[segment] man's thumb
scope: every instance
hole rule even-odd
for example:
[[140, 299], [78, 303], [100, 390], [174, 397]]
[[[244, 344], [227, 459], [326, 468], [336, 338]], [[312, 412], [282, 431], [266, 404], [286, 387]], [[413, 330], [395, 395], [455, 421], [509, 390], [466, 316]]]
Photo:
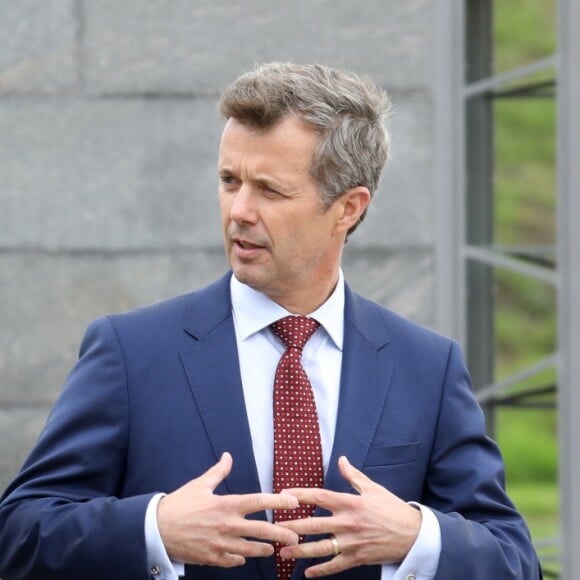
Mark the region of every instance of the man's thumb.
[[207, 470], [201, 477], [203, 481], [210, 489], [213, 492], [218, 486], [230, 473], [232, 468], [233, 462], [232, 455], [228, 452], [224, 452], [217, 463]]

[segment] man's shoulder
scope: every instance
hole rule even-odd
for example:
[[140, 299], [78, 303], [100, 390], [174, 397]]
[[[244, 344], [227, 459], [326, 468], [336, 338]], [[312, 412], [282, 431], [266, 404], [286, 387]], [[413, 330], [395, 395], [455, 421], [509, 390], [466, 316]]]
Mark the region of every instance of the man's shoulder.
[[229, 295], [229, 273], [207, 286], [182, 294], [161, 300], [157, 302], [120, 312], [109, 314], [98, 319], [92, 324], [97, 324], [104, 319], [108, 320], [116, 329], [125, 330], [136, 328], [151, 327], [159, 329], [181, 327], [187, 322], [188, 316], [199, 316], [217, 308], [226, 309], [230, 308]]
[[425, 325], [410, 319], [376, 302], [353, 291], [348, 291], [349, 296], [346, 303], [350, 312], [346, 315], [357, 320], [359, 324], [376, 328], [388, 338], [389, 342], [394, 341], [400, 344], [411, 345], [421, 348], [435, 347], [447, 349], [454, 340]]

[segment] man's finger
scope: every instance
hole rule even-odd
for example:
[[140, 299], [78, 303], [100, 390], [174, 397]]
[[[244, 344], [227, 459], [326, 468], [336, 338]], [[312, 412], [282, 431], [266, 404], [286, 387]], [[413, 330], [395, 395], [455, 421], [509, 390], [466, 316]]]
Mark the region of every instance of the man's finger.
[[337, 533], [339, 531], [336, 524], [336, 518], [330, 517], [310, 517], [304, 518], [277, 522], [276, 525], [292, 531], [301, 536]]
[[297, 497], [290, 493], [277, 494], [271, 493], [255, 493], [235, 496], [230, 496], [235, 503], [238, 512], [245, 515], [265, 510], [284, 509], [295, 509], [299, 507], [299, 501]]
[[287, 545], [293, 546], [298, 544], [299, 540], [299, 535], [294, 531], [278, 525], [264, 521], [252, 520], [247, 520], [239, 534], [247, 538], [252, 538], [257, 540], [261, 540], [272, 543], [277, 542], [284, 546]]
[[228, 553], [224, 553], [213, 559], [212, 561], [208, 562], [209, 565], [222, 567], [227, 568], [242, 566], [246, 563], [246, 559], [242, 555]]
[[306, 542], [302, 543], [297, 546], [286, 546], [281, 548], [280, 554], [283, 559], [319, 558], [333, 556], [333, 547], [330, 539], [327, 538], [322, 540], [313, 542]]
[[352, 559], [347, 558], [340, 554], [330, 560], [314, 566], [309, 567], [305, 571], [305, 578], [315, 578], [327, 576], [341, 572], [357, 565], [357, 563], [352, 561]]
[[250, 557], [268, 557], [274, 553], [274, 547], [271, 543], [232, 537], [233, 538], [222, 538], [218, 548], [218, 546], [214, 546], [217, 555], [226, 554], [240, 556], [245, 558]]
[[360, 494], [370, 490], [376, 484], [363, 473], [350, 464], [346, 456], [341, 456], [338, 461], [339, 470], [343, 478], [350, 483], [350, 485]]
[[228, 452], [224, 452], [218, 462], [211, 467], [196, 480], [205, 485], [213, 492], [218, 486], [230, 473], [232, 468], [233, 462], [232, 455]]
[[290, 488], [282, 491], [280, 495], [283, 496], [287, 494], [296, 497], [301, 504], [308, 504], [322, 507], [330, 511], [349, 508], [352, 504], [353, 500], [356, 496], [352, 494], [346, 493], [334, 492], [329, 490], [318, 488]]

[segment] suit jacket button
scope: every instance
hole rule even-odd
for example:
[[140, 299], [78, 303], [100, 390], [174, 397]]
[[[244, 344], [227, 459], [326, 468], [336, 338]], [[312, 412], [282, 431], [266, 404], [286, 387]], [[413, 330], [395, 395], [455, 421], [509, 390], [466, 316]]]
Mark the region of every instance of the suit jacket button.
[[158, 576], [161, 572], [160, 567], [157, 565], [153, 565], [150, 570], [150, 574], [153, 576]]
[[415, 574], [411, 573], [406, 575], [405, 580], [414, 580], [416, 579]]

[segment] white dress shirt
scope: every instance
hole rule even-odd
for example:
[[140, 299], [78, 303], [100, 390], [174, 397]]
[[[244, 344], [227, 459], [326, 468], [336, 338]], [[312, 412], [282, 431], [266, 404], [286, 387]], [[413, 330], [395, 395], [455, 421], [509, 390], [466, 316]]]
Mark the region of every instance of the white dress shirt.
[[[273, 387], [276, 367], [285, 348], [269, 327], [274, 322], [290, 313], [264, 295], [239, 282], [233, 275], [231, 281], [232, 306], [242, 383], [254, 454], [262, 492], [271, 493], [273, 483]], [[341, 271], [337, 286], [327, 301], [309, 316], [321, 323], [303, 349], [302, 363], [312, 385], [319, 419], [324, 470], [326, 474], [332, 449], [338, 407], [344, 324], [344, 279]], [[427, 507], [414, 504], [422, 513], [422, 523], [418, 538], [404, 561], [398, 565], [382, 565], [381, 580], [432, 580], [436, 572], [441, 548], [440, 529], [437, 519]], [[169, 560], [159, 536], [155, 515], [161, 493], [151, 500], [146, 517], [145, 527], [149, 564], [157, 579], [174, 580], [183, 573], [183, 565]]]

